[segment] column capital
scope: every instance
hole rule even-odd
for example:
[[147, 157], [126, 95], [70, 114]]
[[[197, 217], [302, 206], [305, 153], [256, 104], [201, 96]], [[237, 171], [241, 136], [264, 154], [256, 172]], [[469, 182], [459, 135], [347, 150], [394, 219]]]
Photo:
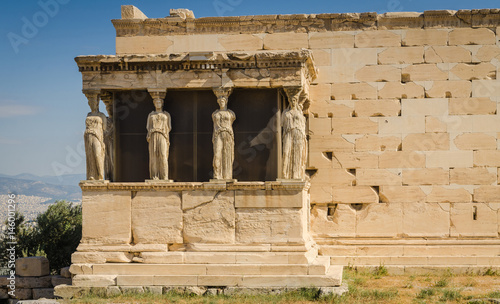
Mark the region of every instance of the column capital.
[[164, 99], [166, 95], [167, 91], [167, 89], [165, 88], [148, 88], [148, 91], [151, 96], [154, 99], [152, 100], [160, 99]]
[[233, 87], [213, 87], [212, 89], [217, 98], [218, 99], [223, 97], [228, 98], [231, 93], [232, 93], [233, 89]]
[[304, 98], [301, 98], [303, 90], [303, 86], [284, 86], [283, 88], [288, 98], [290, 104], [293, 106], [293, 104], [303, 104], [305, 100]]
[[95, 89], [83, 89], [82, 91], [85, 96], [86, 96], [89, 101], [93, 100], [97, 100], [98, 102], [99, 98], [100, 94], [101, 94], [101, 90]]
[[100, 99], [102, 100], [106, 107], [106, 110], [109, 116], [112, 117], [113, 115], [113, 93], [108, 91], [102, 91], [100, 95]]

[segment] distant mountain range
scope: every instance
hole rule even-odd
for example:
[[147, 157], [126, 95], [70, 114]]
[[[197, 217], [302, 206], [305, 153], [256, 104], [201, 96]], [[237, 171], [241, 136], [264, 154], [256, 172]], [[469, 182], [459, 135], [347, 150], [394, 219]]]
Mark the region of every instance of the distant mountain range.
[[34, 196], [51, 198], [51, 202], [58, 200], [64, 200], [76, 201], [81, 200], [81, 190], [78, 185], [81, 180], [85, 179], [85, 174], [76, 174], [57, 176], [38, 176], [26, 173], [12, 176], [0, 174], [0, 193], [14, 193], [18, 195]]

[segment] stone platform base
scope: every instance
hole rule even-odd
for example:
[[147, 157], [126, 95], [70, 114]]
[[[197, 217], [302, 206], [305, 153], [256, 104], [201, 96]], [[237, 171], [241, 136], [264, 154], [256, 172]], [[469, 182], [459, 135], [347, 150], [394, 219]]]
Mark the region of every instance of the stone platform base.
[[[170, 292], [174, 292], [182, 294], [207, 295], [238, 295], [279, 294], [296, 291], [302, 289], [299, 287], [275, 287], [271, 288], [235, 287], [211, 287], [189, 286], [180, 287], [158, 286], [130, 286], [86, 287], [81, 287], [65, 285], [58, 285], [55, 290], [55, 295], [66, 299], [73, 298], [77, 298], [89, 293], [97, 294], [107, 296], [114, 296], [127, 293], [139, 293], [166, 294]], [[320, 295], [342, 295], [348, 292], [348, 287], [345, 283], [336, 287], [318, 287]]]

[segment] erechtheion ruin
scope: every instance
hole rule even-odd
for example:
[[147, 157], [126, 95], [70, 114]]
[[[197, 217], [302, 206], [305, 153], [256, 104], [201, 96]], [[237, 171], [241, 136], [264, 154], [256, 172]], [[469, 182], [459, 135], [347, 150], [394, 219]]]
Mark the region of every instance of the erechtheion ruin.
[[[315, 286], [328, 288], [341, 285], [342, 266], [386, 266], [392, 273], [414, 273], [451, 268], [457, 271], [482, 271], [500, 266], [500, 83], [497, 79], [500, 65], [500, 10], [427, 11], [423, 13], [276, 15], [196, 18], [190, 9], [170, 10], [170, 16], [153, 20], [133, 6], [122, 6], [122, 18], [112, 21], [116, 31], [116, 55], [80, 56], [75, 59], [83, 78], [83, 90], [92, 109], [86, 120], [88, 179], [80, 184], [83, 191], [83, 238], [72, 258], [73, 285], [78, 287], [189, 286], [235, 288], [254, 288]], [[106, 116], [95, 106], [101, 99], [106, 108]]]

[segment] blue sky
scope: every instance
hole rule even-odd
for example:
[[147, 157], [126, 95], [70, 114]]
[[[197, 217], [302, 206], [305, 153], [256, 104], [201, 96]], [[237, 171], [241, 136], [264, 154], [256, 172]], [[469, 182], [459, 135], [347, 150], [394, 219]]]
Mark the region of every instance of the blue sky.
[[20, 1], [3, 1], [0, 31], [0, 54], [2, 61], [0, 72], [0, 174], [30, 173], [40, 175], [76, 174], [85, 172], [85, 161], [83, 150], [84, 119], [89, 109], [85, 98], [81, 91], [81, 77], [73, 58], [79, 55], [104, 54], [115, 54], [114, 40], [115, 32], [110, 20], [120, 18], [120, 5], [134, 4], [150, 18], [159, 18], [169, 15], [169, 8], [188, 8], [194, 11], [196, 17], [274, 14], [356, 12], [417, 11], [444, 9], [500, 8], [498, 0], [481, 1], [459, 0], [392, 0], [352, 1], [254, 0], [202, 0], [166, 1], [67, 0], [24, 0]]

